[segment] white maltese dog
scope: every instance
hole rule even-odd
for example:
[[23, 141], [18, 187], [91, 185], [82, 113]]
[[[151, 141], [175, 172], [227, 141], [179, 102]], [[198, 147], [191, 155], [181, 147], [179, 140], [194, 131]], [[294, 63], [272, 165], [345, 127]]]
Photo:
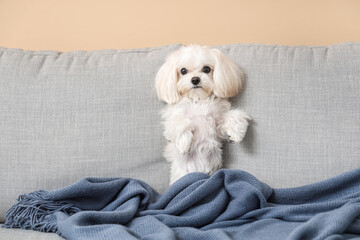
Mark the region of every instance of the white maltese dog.
[[243, 74], [237, 65], [218, 50], [196, 45], [192, 45], [181, 48], [168, 56], [166, 61], [159, 70], [156, 76], [156, 88], [159, 99], [165, 101], [168, 105], [162, 113], [163, 123], [165, 127], [164, 135], [168, 142], [163, 155], [171, 164], [170, 185], [189, 172], [200, 172], [212, 174], [222, 167], [222, 141], [231, 140], [236, 143], [242, 141], [247, 129], [250, 118], [246, 113], [238, 109], [232, 109], [228, 98], [236, 95], [242, 89]]

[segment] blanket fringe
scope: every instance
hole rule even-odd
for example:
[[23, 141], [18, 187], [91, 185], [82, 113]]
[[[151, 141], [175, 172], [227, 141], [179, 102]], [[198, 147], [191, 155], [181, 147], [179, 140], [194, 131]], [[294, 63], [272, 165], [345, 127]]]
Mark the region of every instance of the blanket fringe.
[[60, 211], [70, 215], [71, 215], [82, 210], [78, 208], [73, 205], [73, 204], [61, 201], [54, 201], [50, 200], [45, 197], [46, 191], [42, 190], [34, 192], [28, 194], [20, 195], [17, 200], [18, 202], [9, 209], [6, 214], [6, 221], [3, 225], [3, 227], [10, 228], [18, 228], [36, 230], [44, 232], [53, 232], [58, 233], [57, 225], [55, 219], [53, 215], [56, 212]]

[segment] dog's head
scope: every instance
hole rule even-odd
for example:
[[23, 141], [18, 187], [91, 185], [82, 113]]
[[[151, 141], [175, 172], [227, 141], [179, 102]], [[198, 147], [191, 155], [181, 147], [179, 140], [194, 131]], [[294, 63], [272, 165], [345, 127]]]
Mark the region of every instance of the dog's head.
[[186, 97], [192, 99], [205, 99], [213, 94], [221, 98], [228, 98], [236, 95], [241, 90], [243, 78], [243, 74], [239, 67], [233, 62], [218, 50], [197, 45], [191, 45], [181, 48], [168, 56], [166, 61], [161, 67], [156, 76], [156, 88], [159, 98], [169, 104], [175, 104], [182, 98]]

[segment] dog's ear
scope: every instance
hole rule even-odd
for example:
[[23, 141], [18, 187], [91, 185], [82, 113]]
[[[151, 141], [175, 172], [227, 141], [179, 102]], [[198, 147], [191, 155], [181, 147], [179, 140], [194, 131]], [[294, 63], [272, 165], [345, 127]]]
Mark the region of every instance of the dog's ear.
[[164, 101], [168, 104], [173, 104], [177, 103], [180, 99], [180, 95], [177, 90], [177, 86], [178, 74], [176, 66], [176, 61], [178, 57], [178, 52], [180, 51], [176, 51], [168, 56], [165, 63], [161, 66], [156, 76], [155, 80], [155, 84], [157, 92], [159, 99], [163, 100]]
[[227, 57], [220, 51], [216, 49], [212, 49], [215, 60], [214, 73], [213, 72], [214, 86], [214, 94], [219, 97], [224, 98], [228, 98], [234, 96], [239, 92], [240, 92], [242, 88], [242, 84], [244, 80], [244, 75], [240, 68], [231, 60]]

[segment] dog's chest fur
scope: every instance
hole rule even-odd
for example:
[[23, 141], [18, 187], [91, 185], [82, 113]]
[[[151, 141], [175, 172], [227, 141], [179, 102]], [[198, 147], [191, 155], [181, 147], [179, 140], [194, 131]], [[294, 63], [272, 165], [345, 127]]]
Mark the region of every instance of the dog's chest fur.
[[[186, 119], [189, 119], [191, 122], [191, 126], [196, 140], [194, 142], [195, 145], [209, 144], [209, 142], [214, 141], [218, 142], [221, 140], [219, 138], [222, 134], [222, 130], [219, 128], [223, 121], [224, 114], [230, 110], [230, 103], [223, 99], [212, 96], [207, 99], [203, 100], [197, 100], [197, 101], [185, 98], [177, 104], [173, 106], [173, 114], [178, 114]], [[208, 147], [212, 146], [210, 144]]]

